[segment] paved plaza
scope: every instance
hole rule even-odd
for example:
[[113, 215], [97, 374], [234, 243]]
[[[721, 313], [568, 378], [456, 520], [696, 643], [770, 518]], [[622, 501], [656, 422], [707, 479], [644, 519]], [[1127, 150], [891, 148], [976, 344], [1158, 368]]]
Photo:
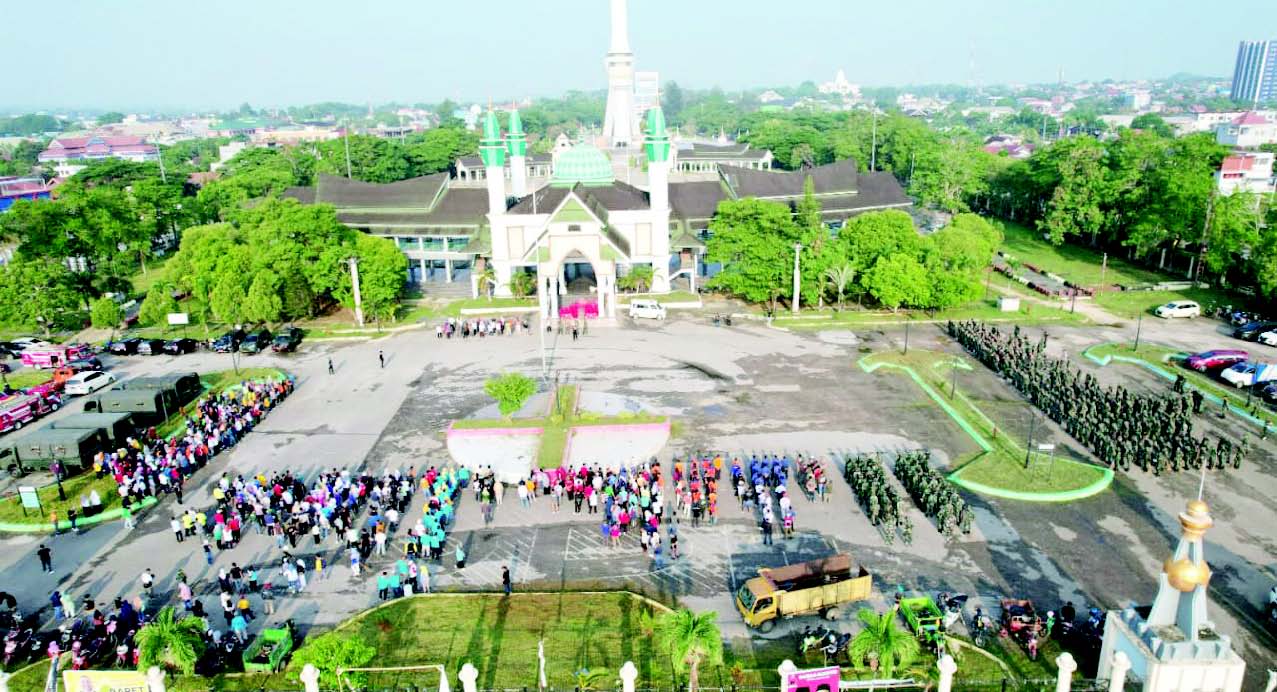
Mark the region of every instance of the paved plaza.
[[[761, 566], [787, 564], [846, 549], [875, 575], [878, 605], [897, 588], [960, 591], [988, 604], [1001, 597], [1029, 597], [1051, 609], [1064, 601], [1109, 607], [1152, 601], [1158, 571], [1178, 535], [1175, 515], [1197, 491], [1198, 476], [1120, 475], [1111, 490], [1084, 501], [1056, 505], [1005, 501], [964, 494], [977, 513], [972, 534], [946, 541], [910, 502], [913, 544], [887, 544], [853, 500], [837, 460], [852, 454], [927, 447], [939, 463], [975, 451], [975, 445], [904, 376], [864, 372], [855, 362], [869, 351], [903, 347], [903, 331], [785, 332], [755, 321], [717, 328], [702, 318], [675, 317], [667, 322], [592, 329], [582, 340], [547, 335], [549, 379], [641, 401], [648, 410], [675, 417], [675, 433], [659, 458], [710, 450], [743, 455], [777, 452], [820, 454], [833, 472], [830, 501], [822, 503], [795, 494], [798, 535], [765, 547], [753, 518], [725, 491], [716, 525], [679, 523], [681, 558], [658, 569], [630, 537], [611, 549], [600, 536], [597, 515], [575, 515], [567, 502], [558, 513], [544, 496], [525, 509], [510, 492], [487, 526], [471, 493], [463, 494], [443, 564], [428, 563], [434, 589], [499, 588], [502, 566], [510, 567], [517, 589], [626, 588], [719, 611], [725, 636], [748, 636], [730, 600], [734, 588]], [[239, 445], [204, 468], [188, 487], [187, 505], [209, 506], [209, 481], [220, 475], [291, 470], [306, 477], [328, 468], [407, 469], [448, 463], [442, 432], [449, 422], [490, 405], [481, 385], [491, 374], [515, 370], [542, 377], [538, 335], [441, 340], [430, 330], [413, 330], [370, 342], [308, 343], [299, 354], [244, 357], [243, 363], [278, 365], [297, 376], [298, 389]], [[159, 588], [172, 591], [178, 567], [202, 586], [205, 605], [215, 611], [216, 570], [232, 563], [275, 567], [279, 554], [272, 540], [253, 534], [206, 566], [198, 542], [177, 543], [167, 525], [176, 501], [166, 498], [129, 532], [118, 522], [96, 526], [78, 535], [0, 537], [0, 562], [8, 589], [27, 607], [43, 604], [54, 587], [98, 599], [137, 594], [144, 567], [160, 575]], [[1205, 495], [1218, 524], [1208, 536], [1213, 617], [1257, 675], [1277, 663], [1277, 651], [1258, 623], [1259, 607], [1274, 577], [1276, 465], [1270, 440], [1241, 469], [1206, 478]], [[336, 562], [327, 575], [313, 575], [305, 592], [279, 601], [278, 618], [294, 617], [302, 628], [336, 623], [376, 602], [375, 573], [393, 558], [374, 558], [362, 578], [354, 579], [331, 538], [318, 547]], [[987, 405], [1011, 428], [1028, 422], [1028, 410], [1013, 390], [979, 365], [959, 379], [959, 388]], [[1193, 350], [1230, 345], [1211, 321], [1187, 325], [1145, 321], [1141, 338]], [[231, 368], [230, 356], [202, 355], [121, 360], [116, 369], [129, 376], [191, 369], [207, 371]], [[1094, 328], [1049, 328], [1049, 347], [1075, 357], [1089, 344], [1132, 339], [1134, 324]], [[1104, 380], [1152, 390], [1168, 386], [1145, 371], [1082, 365]], [[909, 347], [959, 351], [935, 325], [914, 325]], [[41, 541], [53, 548], [55, 575], [41, 575], [34, 552]], [[1081, 458], [1086, 454], [1051, 424], [1043, 434]], [[459, 541], [470, 555], [466, 569], [457, 570], [450, 555]], [[1205, 422], [1209, 430], [1233, 435], [1232, 423]], [[298, 544], [301, 556], [316, 550], [308, 537]], [[378, 367], [378, 350], [387, 354], [385, 369]], [[420, 496], [407, 517], [420, 516]]]

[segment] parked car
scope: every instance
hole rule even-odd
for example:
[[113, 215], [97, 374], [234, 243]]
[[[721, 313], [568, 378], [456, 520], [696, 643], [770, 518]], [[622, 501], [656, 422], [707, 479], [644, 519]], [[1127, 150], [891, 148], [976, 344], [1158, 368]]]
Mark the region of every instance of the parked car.
[[1239, 326], [1234, 329], [1232, 333], [1233, 337], [1246, 341], [1256, 341], [1261, 334], [1271, 331], [1277, 330], [1277, 323], [1273, 322], [1268, 322], [1254, 321]]
[[1257, 342], [1270, 346], [1277, 346], [1277, 330], [1271, 330], [1273, 331], [1262, 332], [1257, 338]]
[[141, 338], [134, 337], [110, 343], [108, 347], [109, 352], [114, 355], [132, 355], [137, 353], [137, 350], [142, 341]]
[[1249, 386], [1277, 380], [1277, 367], [1260, 363], [1250, 362], [1245, 362], [1236, 364], [1221, 372], [1219, 377], [1239, 389]]
[[64, 392], [69, 395], [86, 395], [115, 383], [117, 378], [110, 373], [102, 371], [90, 371], [76, 374], [65, 382]]
[[48, 347], [53, 345], [52, 343], [46, 340], [34, 337], [23, 337], [12, 340], [12, 343], [17, 344], [22, 351], [30, 348], [43, 347]]
[[187, 338], [180, 338], [167, 341], [163, 347], [164, 352], [173, 355], [179, 355], [193, 352], [197, 350], [198, 343], [195, 339]]
[[242, 342], [246, 338], [246, 333], [242, 330], [233, 330], [216, 339], [213, 343], [213, 350], [219, 353], [230, 353], [238, 350]]
[[139, 344], [136, 351], [138, 355], [145, 355], [149, 356], [162, 354], [164, 351], [164, 341], [159, 339], [143, 339]]
[[629, 317], [634, 318], [654, 319], [663, 320], [666, 318], [666, 308], [656, 301], [648, 299], [634, 299], [629, 304]]
[[1182, 300], [1169, 302], [1156, 308], [1154, 312], [1157, 316], [1168, 319], [1175, 318], [1195, 318], [1201, 316], [1201, 308], [1199, 304], [1193, 301]]
[[263, 328], [255, 332], [248, 334], [240, 345], [240, 353], [253, 354], [258, 353], [268, 348], [271, 344], [272, 336], [268, 329]]
[[1272, 382], [1263, 386], [1260, 391], [1260, 396], [1266, 401], [1271, 404], [1277, 404], [1277, 382]]
[[296, 327], [290, 327], [276, 335], [271, 345], [272, 350], [276, 352], [294, 352], [301, 342], [303, 337], [302, 330]]
[[1232, 349], [1217, 349], [1191, 355], [1185, 359], [1184, 366], [1203, 373], [1228, 367], [1248, 360], [1249, 356], [1247, 351]]
[[65, 366], [76, 372], [97, 371], [104, 370], [103, 364], [95, 355], [79, 359], [70, 361]]
[[14, 342], [0, 341], [0, 357], [13, 358], [19, 358], [22, 351], [25, 350], [22, 346]]

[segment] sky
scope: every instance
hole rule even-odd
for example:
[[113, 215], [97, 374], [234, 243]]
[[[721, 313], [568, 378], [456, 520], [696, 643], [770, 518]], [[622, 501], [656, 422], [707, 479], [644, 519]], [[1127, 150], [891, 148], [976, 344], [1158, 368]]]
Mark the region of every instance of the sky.
[[[364, 0], [215, 0], [207, 3], [166, 0], [59, 0], [55, 17], [44, 2], [6, 2], [0, 62], [8, 67], [0, 94], [0, 112], [30, 109], [194, 109], [285, 106], [327, 101], [364, 103], [510, 100], [605, 88], [603, 58], [609, 39], [609, 0]], [[654, 70], [686, 87], [735, 89], [829, 80], [840, 67], [852, 82], [870, 86], [940, 83], [984, 84], [1054, 82], [1061, 70], [1066, 81], [1155, 78], [1181, 72], [1230, 77], [1239, 40], [1277, 39], [1277, 1], [1233, 0], [1224, 12], [1178, 0], [629, 0], [630, 39], [639, 70]]]

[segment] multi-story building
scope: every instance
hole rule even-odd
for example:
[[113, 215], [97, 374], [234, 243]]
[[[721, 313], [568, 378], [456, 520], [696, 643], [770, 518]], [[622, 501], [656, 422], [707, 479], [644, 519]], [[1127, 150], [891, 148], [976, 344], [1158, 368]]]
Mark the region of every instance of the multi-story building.
[[135, 162], [159, 161], [159, 150], [155, 145], [147, 143], [141, 137], [131, 136], [108, 136], [92, 135], [84, 137], [63, 137], [52, 140], [47, 149], [38, 155], [38, 162], [54, 165], [59, 176], [66, 177], [73, 175], [92, 161], [114, 158]]
[[1277, 122], [1254, 111], [1242, 114], [1227, 124], [1219, 126], [1216, 131], [1216, 138], [1218, 143], [1227, 146], [1241, 148], [1255, 148], [1264, 144], [1277, 143]]
[[22, 177], [0, 176], [0, 213], [7, 211], [16, 201], [25, 200], [49, 199], [52, 191], [41, 177]]
[[1235, 101], [1246, 102], [1256, 105], [1260, 103], [1277, 100], [1277, 39], [1267, 41], [1244, 41], [1240, 43], [1233, 76], [1230, 98]]
[[1272, 193], [1274, 189], [1273, 168], [1275, 155], [1265, 152], [1238, 152], [1225, 157], [1215, 177], [1218, 191], [1225, 196], [1237, 191], [1261, 194]]

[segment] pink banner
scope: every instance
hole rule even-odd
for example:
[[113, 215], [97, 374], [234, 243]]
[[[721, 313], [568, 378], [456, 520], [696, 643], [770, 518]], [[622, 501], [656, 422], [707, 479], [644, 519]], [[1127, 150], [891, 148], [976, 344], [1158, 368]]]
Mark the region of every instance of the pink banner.
[[586, 301], [582, 300], [560, 308], [559, 313], [560, 318], [579, 318], [584, 317], [593, 319], [598, 318], [598, 305], [597, 301]]
[[837, 665], [824, 668], [801, 670], [787, 674], [781, 692], [838, 692], [840, 680], [840, 669]]

